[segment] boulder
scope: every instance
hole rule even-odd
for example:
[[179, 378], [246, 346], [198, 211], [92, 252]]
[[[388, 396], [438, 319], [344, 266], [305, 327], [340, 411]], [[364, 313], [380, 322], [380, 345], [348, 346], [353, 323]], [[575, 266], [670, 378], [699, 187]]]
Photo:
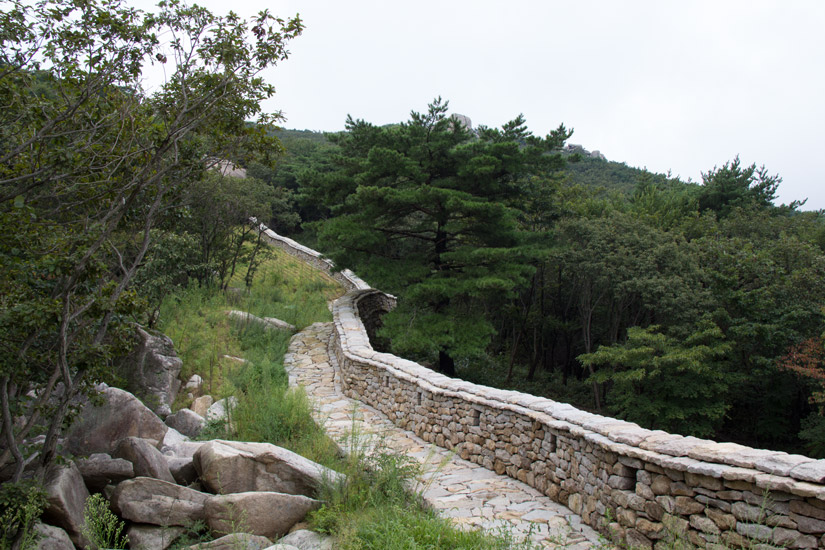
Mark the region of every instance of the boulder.
[[187, 486], [196, 481], [198, 477], [192, 458], [181, 458], [170, 456], [165, 456], [171, 475], [178, 484]]
[[203, 445], [194, 455], [195, 468], [207, 488], [213, 492], [223, 494], [253, 491], [268, 491], [309, 496], [314, 496], [318, 485], [324, 479], [334, 480], [342, 475], [295, 453], [268, 443], [250, 443], [215, 440]]
[[262, 550], [272, 545], [271, 541], [265, 537], [246, 533], [233, 533], [208, 542], [197, 544], [189, 547], [189, 550]]
[[130, 548], [141, 550], [166, 550], [174, 541], [178, 537], [186, 530], [182, 527], [133, 524], [127, 530]]
[[131, 436], [161, 442], [169, 428], [157, 416], [132, 394], [121, 389], [104, 386], [101, 392], [104, 403], [99, 406], [87, 404], [69, 431], [66, 440], [66, 449], [75, 456], [84, 456], [96, 453], [104, 453], [111, 454], [116, 444], [120, 439]]
[[186, 441], [190, 441], [189, 437], [182, 434], [175, 429], [170, 427], [167, 431], [161, 444], [161, 448], [170, 446], [174, 446]]
[[183, 388], [186, 390], [193, 393], [199, 394], [203, 385], [203, 378], [197, 374], [193, 374], [189, 379]]
[[113, 457], [127, 460], [133, 464], [135, 476], [140, 477], [150, 477], [175, 484], [175, 480], [170, 471], [165, 457], [159, 450], [146, 440], [135, 437], [126, 437], [119, 441], [113, 453]]
[[171, 415], [171, 406], [180, 387], [179, 375], [183, 362], [178, 358], [170, 338], [160, 333], [151, 333], [138, 326], [137, 333], [137, 344], [130, 354], [121, 360], [119, 368], [127, 382], [127, 388], [144, 401], [153, 411], [162, 416]]
[[203, 417], [206, 417], [206, 413], [210, 406], [214, 403], [214, 398], [210, 395], [205, 395], [195, 399], [190, 406], [190, 409], [197, 414]]
[[75, 550], [75, 547], [66, 531], [58, 527], [38, 522], [34, 525], [34, 530], [38, 537], [32, 550]]
[[191, 438], [195, 438], [199, 435], [206, 423], [205, 418], [190, 409], [181, 409], [175, 413], [166, 417], [165, 422], [167, 426], [176, 430], [182, 434]]
[[230, 397], [218, 400], [211, 405], [207, 410], [205, 415], [206, 421], [223, 420], [228, 419], [231, 414], [231, 410], [237, 406], [237, 398], [230, 396]]
[[107, 485], [115, 485], [127, 479], [135, 477], [133, 464], [128, 460], [121, 458], [112, 458], [110, 455], [102, 453], [96, 453], [87, 458], [77, 460], [76, 465], [82, 476], [87, 488], [91, 492], [102, 492]]
[[47, 494], [47, 505], [43, 515], [44, 522], [63, 528], [74, 544], [81, 549], [90, 543], [82, 533], [82, 528], [84, 524], [84, 511], [86, 500], [90, 496], [80, 472], [74, 463], [70, 462], [66, 465], [54, 465], [47, 471], [45, 481], [45, 490]]
[[140, 477], [120, 483], [111, 496], [111, 506], [123, 518], [135, 522], [163, 526], [186, 526], [196, 521], [204, 519], [204, 505], [209, 495], [172, 483], [146, 477]]
[[298, 529], [288, 534], [277, 541], [278, 544], [289, 545], [300, 550], [333, 550], [334, 546], [334, 539], [328, 536], [324, 536], [318, 533], [304, 529]]
[[192, 458], [197, 451], [200, 448], [208, 442], [205, 441], [183, 441], [168, 445], [163, 446], [161, 450], [167, 457], [186, 458]]
[[209, 496], [205, 504], [204, 511], [209, 529], [218, 534], [228, 534], [239, 530], [271, 538], [281, 536], [289, 531], [291, 527], [303, 520], [307, 513], [319, 507], [320, 502], [302, 495], [295, 495], [273, 492], [245, 492], [232, 494]]

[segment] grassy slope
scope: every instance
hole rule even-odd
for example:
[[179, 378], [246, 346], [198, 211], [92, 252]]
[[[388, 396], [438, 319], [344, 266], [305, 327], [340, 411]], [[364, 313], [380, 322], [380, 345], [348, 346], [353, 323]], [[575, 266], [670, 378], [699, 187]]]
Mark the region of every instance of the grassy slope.
[[[337, 447], [312, 420], [311, 405], [302, 390], [289, 389], [282, 362], [290, 337], [288, 333], [230, 321], [225, 312], [229, 309], [244, 310], [259, 316], [276, 317], [302, 328], [315, 322], [332, 320], [326, 303], [343, 292], [334, 280], [278, 250], [272, 250], [272, 257], [261, 268], [249, 294], [223, 293], [203, 288], [192, 288], [166, 301], [161, 310], [161, 329], [173, 339], [184, 364], [183, 378], [199, 373], [205, 380], [205, 391], [217, 398], [233, 395], [239, 399], [232, 420], [233, 430], [227, 435], [225, 426], [215, 427], [209, 436], [229, 437], [247, 441], [263, 441], [280, 445], [347, 474], [347, 484], [322, 486], [320, 497], [326, 504], [310, 518], [316, 529], [335, 535], [341, 550], [419, 550], [505, 550], [528, 547], [515, 541], [506, 533], [495, 535], [463, 531], [424, 507], [420, 498], [406, 490], [406, 481], [416, 476], [418, 464], [406, 457], [388, 451], [372, 456], [357, 452], [343, 459], [337, 454]], [[224, 354], [245, 358], [248, 363], [224, 359]], [[241, 276], [234, 283], [242, 287]], [[184, 399], [177, 406], [187, 406]]]

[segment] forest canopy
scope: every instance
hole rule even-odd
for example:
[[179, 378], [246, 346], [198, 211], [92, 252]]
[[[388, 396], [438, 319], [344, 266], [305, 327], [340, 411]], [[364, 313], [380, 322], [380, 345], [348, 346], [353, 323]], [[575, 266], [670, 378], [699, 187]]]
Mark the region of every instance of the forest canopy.
[[290, 190], [303, 223], [303, 238], [313, 240], [341, 266], [354, 269], [374, 285], [398, 296], [398, 309], [384, 317], [383, 345], [395, 352], [472, 381], [518, 389], [573, 402], [582, 407], [674, 432], [819, 455], [825, 453], [822, 372], [825, 290], [825, 220], [820, 212], [800, 212], [802, 201], [776, 206], [775, 197], [782, 178], [763, 167], [743, 165], [737, 157], [707, 171], [699, 184], [569, 152], [563, 145], [572, 133], [563, 126], [545, 139], [532, 136], [522, 116], [500, 129], [481, 127], [471, 131], [449, 117], [446, 103], [438, 99], [423, 113], [413, 112], [408, 122], [382, 127], [349, 118], [344, 133], [308, 136], [293, 132], [285, 138], [296, 149], [268, 177], [272, 184]]

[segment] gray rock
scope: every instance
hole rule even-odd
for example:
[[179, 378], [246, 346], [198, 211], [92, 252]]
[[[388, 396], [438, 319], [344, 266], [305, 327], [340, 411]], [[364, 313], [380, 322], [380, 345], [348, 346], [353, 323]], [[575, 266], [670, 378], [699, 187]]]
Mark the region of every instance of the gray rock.
[[204, 382], [202, 377], [197, 374], [193, 374], [187, 382], [184, 387], [186, 390], [194, 392], [200, 392]]
[[225, 420], [229, 418], [233, 409], [237, 406], [237, 399], [233, 396], [218, 400], [211, 405], [207, 410], [205, 415], [206, 421], [221, 420]]
[[77, 459], [76, 465], [82, 476], [86, 485], [90, 492], [102, 492], [107, 485], [115, 485], [127, 479], [135, 477], [133, 464], [128, 460], [121, 458], [112, 458], [110, 455], [102, 453], [96, 453], [85, 459]]
[[294, 331], [297, 329], [294, 325], [278, 319], [270, 317], [261, 318], [246, 312], [235, 310], [231, 310], [226, 312], [230, 318], [238, 320], [245, 323], [264, 325], [264, 328], [288, 331]]
[[140, 400], [130, 393], [117, 388], [105, 387], [101, 391], [104, 402], [100, 407], [87, 404], [67, 434], [66, 443], [67, 450], [75, 456], [84, 456], [96, 453], [104, 453], [111, 454], [117, 442], [123, 438], [132, 436], [162, 442], [168, 429], [159, 417], [144, 405]]
[[164, 416], [171, 413], [171, 406], [180, 387], [179, 375], [183, 362], [177, 357], [172, 340], [162, 333], [151, 333], [139, 327], [137, 333], [137, 344], [131, 353], [120, 362], [119, 368], [127, 381], [127, 388], [140, 398], [157, 414]]
[[304, 529], [300, 529], [292, 532], [277, 541], [279, 544], [290, 545], [300, 550], [332, 550], [334, 542], [332, 537], [322, 535], [318, 533]]
[[75, 547], [66, 531], [58, 527], [38, 522], [34, 527], [34, 531], [39, 537], [34, 547], [34, 550], [75, 550]]
[[206, 395], [196, 398], [190, 406], [190, 409], [197, 414], [205, 418], [208, 408], [214, 403], [214, 398], [210, 395]]
[[191, 438], [195, 438], [199, 435], [206, 423], [206, 419], [190, 409], [182, 409], [164, 419], [167, 426], [176, 430], [182, 434]]
[[63, 528], [74, 544], [81, 549], [90, 543], [82, 533], [82, 528], [84, 524], [84, 510], [86, 499], [90, 496], [79, 470], [71, 461], [68, 465], [53, 465], [47, 472], [45, 482], [45, 488], [47, 495], [47, 506], [43, 515], [44, 522]]
[[194, 458], [195, 466], [204, 484], [212, 491], [223, 494], [253, 491], [267, 491], [314, 496], [318, 485], [324, 478], [337, 480], [341, 475], [290, 451], [267, 443], [249, 443], [215, 440], [205, 444], [196, 452]]
[[197, 544], [189, 547], [189, 550], [262, 550], [272, 545], [271, 541], [265, 537], [247, 533], [234, 533], [219, 538], [209, 542]]
[[120, 440], [113, 453], [113, 457], [127, 460], [133, 464], [135, 476], [140, 477], [150, 477], [175, 484], [175, 480], [170, 471], [165, 457], [159, 450], [146, 440], [134, 437], [127, 437]]
[[801, 464], [795, 467], [791, 470], [790, 475], [792, 478], [815, 483], [821, 483], [825, 482], [825, 459], [821, 459]]
[[199, 448], [208, 443], [204, 441], [185, 441], [162, 447], [162, 451], [167, 457], [188, 458], [192, 458]]
[[245, 492], [208, 497], [204, 507], [207, 524], [214, 533], [227, 534], [238, 530], [271, 538], [281, 536], [286, 533], [296, 524], [303, 520], [308, 512], [319, 507], [320, 502], [302, 495], [295, 495], [273, 492]]
[[182, 527], [133, 524], [127, 529], [127, 534], [129, 538], [129, 548], [137, 550], [166, 550], [174, 541], [178, 537], [186, 530]]
[[182, 434], [175, 429], [170, 427], [167, 431], [161, 444], [161, 448], [178, 445], [183, 442], [191, 440], [189, 437]]
[[178, 484], [185, 485], [189, 485], [197, 480], [198, 475], [191, 457], [187, 458], [181, 458], [170, 456], [166, 456], [166, 460], [171, 474], [174, 479]]
[[140, 477], [120, 483], [112, 494], [111, 503], [114, 510], [123, 518], [135, 522], [163, 526], [185, 526], [204, 518], [204, 505], [209, 495], [172, 483], [146, 477]]

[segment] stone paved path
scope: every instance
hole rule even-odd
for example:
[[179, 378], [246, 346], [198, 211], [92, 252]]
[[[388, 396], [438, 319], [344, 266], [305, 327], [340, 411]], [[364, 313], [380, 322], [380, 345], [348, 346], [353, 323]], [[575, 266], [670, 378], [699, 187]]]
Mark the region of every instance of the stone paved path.
[[425, 500], [442, 514], [460, 524], [488, 529], [509, 529], [518, 537], [528, 536], [532, 541], [548, 548], [564, 547], [573, 550], [588, 550], [601, 545], [599, 535], [568, 508], [553, 501], [524, 483], [495, 473], [465, 460], [442, 448], [430, 445], [414, 435], [395, 426], [380, 412], [343, 394], [337, 377], [336, 366], [327, 351], [332, 329], [332, 323], [316, 323], [293, 337], [284, 362], [291, 384], [303, 386], [316, 407], [316, 420], [324, 425], [329, 435], [346, 449], [355, 422], [358, 431], [371, 445], [380, 442], [394, 450], [416, 458], [424, 465], [424, 473], [418, 481]]

